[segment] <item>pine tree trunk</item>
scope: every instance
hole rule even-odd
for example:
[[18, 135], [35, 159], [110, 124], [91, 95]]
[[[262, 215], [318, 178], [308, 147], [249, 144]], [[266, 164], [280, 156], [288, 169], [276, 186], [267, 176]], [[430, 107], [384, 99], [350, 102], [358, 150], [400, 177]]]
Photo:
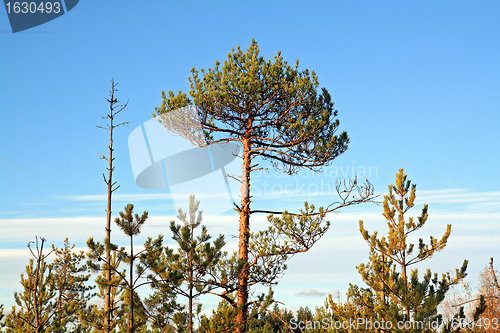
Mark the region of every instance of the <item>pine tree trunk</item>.
[[[406, 321], [410, 321], [410, 310], [408, 304], [408, 282], [407, 271], [406, 254], [407, 256], [406, 249], [406, 240], [403, 245], [404, 246], [402, 252], [402, 276], [404, 283], [403, 298], [405, 301], [405, 314], [406, 318], [405, 319]], [[399, 195], [400, 195], [400, 201], [404, 203], [405, 194], [401, 191]], [[403, 218], [403, 221], [398, 223], [405, 223]], [[402, 216], [405, 212], [401, 212]]]
[[[193, 320], [192, 316], [193, 308], [193, 271], [192, 256], [192, 252], [195, 251], [191, 248], [191, 244], [190, 247], [189, 251], [190, 251], [188, 259], [189, 260], [188, 264], [189, 274], [189, 290], [188, 307], [189, 312], [188, 317], [189, 315], [188, 321], [189, 319], [188, 326], [188, 331], [189, 333], [193, 333]], [[190, 237], [191, 241], [193, 240], [194, 236], [194, 226], [195, 225], [191, 224], [191, 233]]]
[[[111, 255], [109, 246], [106, 246], [106, 256], [105, 260], [108, 267], [105, 274], [106, 283], [105, 300], [105, 307], [104, 307], [106, 318], [106, 322], [105, 331], [110, 333], [111, 327], [111, 278], [110, 259]], [[110, 230], [111, 212], [111, 196], [109, 192], [108, 197], [107, 222], [106, 231], [106, 239], [110, 240], [110, 236], [111, 228]]]
[[192, 288], [192, 286], [190, 286], [188, 306], [189, 308], [189, 316], [188, 329], [189, 333], [193, 333], [193, 320], [192, 315], [193, 307]]
[[249, 275], [248, 260], [249, 236], [250, 198], [250, 173], [251, 169], [250, 150], [250, 143], [248, 139], [243, 142], [244, 143], [241, 192], [241, 205], [239, 227], [239, 239], [238, 256], [240, 261], [243, 265], [238, 277], [237, 304], [236, 331], [237, 333], [246, 332], [246, 328], [248, 312], [248, 279]]
[[[111, 276], [110, 259], [111, 255], [109, 246], [106, 246], [106, 256], [105, 260], [108, 267], [106, 271], [105, 277], [106, 281], [105, 302], [105, 307], [104, 307], [106, 318], [106, 322], [105, 329], [106, 333], [111, 331]], [[107, 214], [106, 235], [106, 239], [110, 242], [111, 224], [111, 192], [108, 188], [108, 201]], [[111, 171], [110, 176], [111, 178]]]
[[385, 259], [385, 255], [382, 254], [381, 256], [382, 260], [382, 277], [380, 285], [381, 290], [380, 291], [380, 297], [384, 306], [386, 303], [386, 298], [385, 287], [383, 279], [385, 278], [385, 264], [386, 260]]
[[131, 234], [130, 239], [130, 244], [131, 248], [130, 257], [130, 266], [129, 287], [129, 298], [130, 296], [129, 305], [130, 314], [129, 327], [129, 333], [133, 333], [134, 331], [134, 310], [133, 279], [133, 262], [134, 258], [133, 249], [133, 237]]
[[[113, 183], [112, 181], [113, 165], [113, 103], [111, 102], [110, 107], [110, 122], [109, 129], [110, 135], [108, 164], [107, 195], [107, 207], [106, 211], [107, 215], [106, 226], [106, 238], [108, 242], [111, 242], [111, 225], [112, 213], [111, 209], [112, 197], [112, 189]], [[106, 281], [105, 302], [104, 311], [105, 309], [106, 321], [105, 330], [107, 333], [111, 331], [111, 324], [112, 320], [111, 311], [111, 273], [110, 262], [111, 252], [109, 246], [106, 246], [106, 263], [108, 266], [105, 276]], [[110, 97], [112, 102], [114, 99], [114, 86]]]
[[[405, 302], [408, 302], [408, 282], [407, 271], [406, 258], [406, 254], [404, 250], [403, 253], [403, 259], [402, 272], [402, 276], [404, 283], [404, 298]], [[410, 320], [410, 310], [407, 303], [406, 305], [405, 303], [405, 313], [406, 317], [405, 320], [408, 321]]]
[[41, 305], [39, 308], [38, 299], [38, 292], [40, 275], [40, 271], [41, 267], [40, 266], [42, 259], [44, 240], [42, 239], [41, 249], [38, 254], [37, 260], [37, 264], [35, 278], [35, 283], [33, 293], [34, 291], [33, 301], [34, 299], [35, 319], [35, 329], [36, 333], [38, 333], [42, 331], [41, 324], [40, 325]]

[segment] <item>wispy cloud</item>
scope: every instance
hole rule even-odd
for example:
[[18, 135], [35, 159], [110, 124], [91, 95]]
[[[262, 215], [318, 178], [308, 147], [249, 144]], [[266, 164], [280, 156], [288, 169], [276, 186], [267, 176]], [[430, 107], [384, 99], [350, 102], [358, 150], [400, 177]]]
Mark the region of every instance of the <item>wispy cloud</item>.
[[295, 295], [299, 296], [314, 297], [324, 297], [328, 294], [326, 293], [318, 290], [312, 289], [306, 289], [308, 290], [303, 290], [295, 293]]
[[[325, 198], [337, 198], [338, 195], [334, 184], [320, 182], [320, 183], [311, 182], [307, 183], [306, 180], [297, 179], [293, 182], [271, 183], [262, 182], [253, 185], [253, 194], [256, 199], [260, 200], [303, 201], [303, 199], [316, 198], [323, 200]], [[500, 191], [477, 191], [472, 189], [462, 188], [455, 189], [417, 190], [417, 204], [424, 203], [429, 204], [450, 205], [460, 205], [460, 209], [469, 208], [476, 210], [481, 209], [486, 209], [490, 210], [496, 208], [500, 211]], [[380, 199], [383, 200], [383, 192]]]
[[[500, 234], [500, 192], [477, 191], [461, 188], [460, 189], [418, 190], [416, 208], [408, 214], [414, 216], [418, 215], [423, 203], [430, 204], [429, 221], [417, 236], [428, 240], [428, 235], [441, 236], [448, 223], [452, 224], [452, 233], [447, 248], [430, 261], [428, 267], [439, 273], [448, 271], [460, 266], [464, 258], [469, 260], [470, 282], [475, 283], [478, 274], [491, 257], [498, 254], [498, 241]], [[326, 218], [332, 222], [331, 230], [307, 253], [298, 255], [290, 261], [288, 270], [280, 284], [281, 290], [288, 290], [289, 295], [308, 297], [326, 297], [327, 293], [320, 290], [330, 290], [333, 286], [344, 290], [348, 289], [348, 282], [362, 284], [356, 269], [357, 265], [368, 260], [368, 246], [359, 234], [358, 220], [363, 219], [368, 230], [383, 232], [386, 228], [381, 207], [373, 205], [363, 205], [354, 210], [348, 209], [338, 214], [329, 214]], [[12, 265], [12, 269], [1, 274], [0, 279], [9, 282], [9, 286], [3, 287], [10, 290], [10, 282], [17, 281], [29, 257], [25, 244], [36, 235], [43, 236], [60, 247], [66, 236], [81, 249], [85, 249], [85, 242], [91, 236], [101, 241], [104, 234], [105, 214], [101, 216], [44, 218], [0, 219], [0, 232], [2, 239], [0, 246], [0, 259]], [[230, 216], [204, 216], [204, 223], [213, 237], [224, 233], [228, 244], [227, 251], [237, 250], [238, 217], [236, 213]], [[170, 238], [169, 222], [173, 220], [178, 221], [174, 209], [171, 215], [152, 215], [144, 226], [137, 244], [142, 244], [146, 237], [155, 237], [159, 234], [165, 235], [165, 241], [168, 246], [176, 246]], [[135, 201], [152, 201], [151, 205], [160, 205], [159, 200], [169, 199], [171, 194], [115, 194], [115, 199]], [[104, 195], [89, 195], [87, 196], [61, 196], [62, 200], [77, 201], [81, 204], [106, 200]], [[253, 231], [260, 230], [268, 226], [266, 215], [253, 215], [251, 221]], [[113, 241], [126, 246], [127, 240], [116, 227], [113, 231]], [[315, 289], [303, 289], [309, 287]]]
[[[167, 193], [146, 193], [142, 194], [132, 193], [126, 194], [120, 193], [122, 194], [113, 194], [113, 201], [126, 202], [151, 201], [158, 200], [183, 199], [189, 199], [189, 194], [174, 195]], [[91, 194], [89, 195], [66, 195], [56, 196], [57, 200], [58, 199], [69, 201], [98, 202], [104, 202], [108, 199], [106, 194]], [[209, 194], [205, 194], [197, 195], [197, 199], [212, 198], [223, 198], [227, 196], [227, 193], [213, 193]]]
[[497, 204], [500, 209], [500, 191], [476, 191], [469, 189], [461, 188], [459, 189], [451, 189], [429, 190], [421, 190], [417, 191], [417, 195], [420, 202], [432, 203], [464, 204], [475, 204], [479, 203], [489, 205]]

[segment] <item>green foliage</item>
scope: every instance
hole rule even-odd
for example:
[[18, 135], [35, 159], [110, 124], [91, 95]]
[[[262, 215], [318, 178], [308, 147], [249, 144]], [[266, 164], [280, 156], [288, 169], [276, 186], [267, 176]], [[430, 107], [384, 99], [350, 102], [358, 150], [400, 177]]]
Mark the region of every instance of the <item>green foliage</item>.
[[473, 314], [473, 318], [474, 322], [477, 322], [482, 313], [486, 310], [487, 307], [484, 295], [480, 295], [479, 303], [477, 307], [475, 309]]
[[257, 43], [253, 39], [247, 51], [243, 51], [239, 46], [227, 54], [227, 58], [222, 64], [216, 60], [214, 68], [197, 70], [193, 68], [188, 79], [190, 84], [189, 97], [184, 93], [162, 92], [162, 105], [156, 108], [156, 114], [160, 116], [178, 108], [194, 103], [199, 111], [202, 128], [206, 131], [209, 142], [218, 141], [240, 140], [242, 136], [250, 138], [253, 154], [257, 154], [273, 163], [280, 162], [283, 169], [290, 173], [297, 172], [301, 167], [318, 168], [331, 161], [346, 150], [349, 141], [346, 132], [336, 135], [339, 125], [330, 95], [324, 88], [318, 93], [318, 78], [314, 71], [299, 70], [298, 60], [291, 66], [278, 51], [273, 60], [266, 60], [262, 57]]
[[[67, 238], [64, 243], [64, 247], [60, 249], [53, 246], [51, 251], [45, 255], [44, 250], [45, 239], [41, 237], [41, 243], [37, 237], [35, 242], [29, 242], [28, 247], [33, 256], [26, 268], [26, 275], [21, 274], [21, 283], [24, 291], [13, 293], [17, 305], [6, 318], [6, 332], [68, 332], [72, 330], [83, 331], [83, 327], [80, 323], [80, 318], [86, 307], [87, 302], [91, 296], [88, 291], [92, 288], [85, 285], [90, 275], [86, 273], [87, 267], [80, 262], [85, 258], [84, 252], [74, 253], [74, 245], [70, 245]], [[55, 255], [55, 260], [48, 264], [47, 259], [51, 254]], [[31, 243], [35, 243], [35, 249], [31, 248]]]
[[[305, 167], [317, 171], [347, 150], [349, 139], [346, 132], [337, 134], [340, 124], [330, 95], [326, 89], [319, 90], [318, 78], [313, 70], [299, 70], [298, 59], [293, 66], [283, 59], [279, 51], [272, 60], [264, 60], [257, 44], [253, 39], [246, 52], [238, 46], [230, 52], [223, 63], [216, 61], [213, 68], [197, 70], [193, 68], [188, 79], [190, 86], [188, 95], [180, 91], [176, 94], [171, 91], [162, 93], [162, 105], [156, 108], [156, 114], [169, 128], [198, 145], [233, 142], [243, 148], [241, 199], [240, 205], [235, 204], [236, 210], [240, 215], [238, 254], [224, 260], [233, 267], [222, 268], [219, 280], [224, 291], [221, 296], [225, 297], [237, 289], [238, 323], [237, 331], [245, 331], [249, 304], [249, 287], [255, 283], [267, 284], [279, 277], [286, 267], [282, 262], [287, 254], [276, 252], [269, 243], [270, 253], [250, 259], [250, 237], [250, 216], [254, 213], [282, 214], [283, 209], [272, 211], [250, 210], [251, 200], [250, 189], [251, 173], [259, 168], [255, 158], [266, 160], [277, 170], [293, 175]], [[200, 124], [206, 140], [200, 140], [199, 135], [188, 125], [170, 127], [168, 117], [162, 117], [172, 111], [194, 103], [198, 113], [198, 119], [189, 118], [185, 123]], [[370, 185], [367, 192], [359, 191], [360, 198], [345, 196], [335, 209], [372, 200], [373, 192]], [[257, 270], [265, 265], [270, 268], [275, 262], [280, 264], [272, 270], [270, 278], [262, 277], [264, 270], [253, 276], [251, 270]], [[286, 221], [289, 217], [285, 216], [281, 227], [300, 226]], [[258, 235], [265, 244], [274, 235]], [[309, 237], [306, 231], [299, 228], [290, 232], [302, 231], [301, 239]], [[306, 252], [310, 247], [301, 245], [304, 251], [293, 252]], [[354, 184], [346, 193], [358, 187]], [[257, 265], [254, 260], [263, 261]], [[312, 244], [317, 240], [312, 237]]]
[[134, 208], [133, 204], [128, 204], [125, 208], [125, 212], [119, 212], [120, 218], [115, 218], [115, 222], [120, 228], [124, 233], [130, 237], [140, 234], [140, 229], [145, 222], [148, 217], [148, 212], [146, 211], [143, 212], [142, 216], [133, 213], [133, 208]]
[[[224, 300], [219, 302], [217, 309], [212, 311], [212, 315], [209, 319], [207, 316], [203, 315], [201, 320], [200, 325], [198, 332], [201, 333], [226, 332], [234, 332], [234, 328], [236, 327], [236, 319], [237, 311], [236, 307], [232, 306], [228, 301]], [[234, 304], [235, 297], [234, 295], [228, 295], [228, 296]]]
[[271, 286], [278, 283], [278, 279], [281, 278], [287, 268], [286, 262], [296, 254], [307, 251], [326, 233], [330, 226], [330, 222], [324, 220], [325, 214], [322, 208], [316, 211], [314, 205], [310, 205], [305, 201], [304, 209], [300, 210], [300, 214], [291, 214], [286, 211], [280, 216], [270, 215], [267, 218], [270, 225], [268, 229], [250, 234], [249, 255], [249, 270], [250, 274], [249, 285], [262, 284]]
[[161, 287], [157, 285], [154, 289], [155, 291], [148, 297], [144, 300], [144, 304], [152, 329], [161, 332], [170, 332], [179, 331], [180, 327], [175, 323], [179, 323], [179, 318], [174, 316], [177, 314], [182, 312], [183, 307], [176, 302], [176, 295], [168, 284], [161, 285]]
[[283, 255], [292, 255], [309, 250], [329, 229], [330, 222], [324, 220], [325, 213], [321, 206], [317, 212], [314, 206], [304, 202], [304, 209], [300, 210], [300, 214], [291, 214], [285, 211], [279, 216], [269, 215], [267, 219], [271, 226], [266, 230], [255, 233], [252, 237], [252, 247], [258, 249], [258, 254], [262, 256]]
[[[258, 296], [256, 302], [252, 303], [249, 313], [248, 326], [248, 333], [255, 333], [280, 332], [289, 322], [292, 316], [290, 312], [279, 309], [276, 305], [273, 311], [268, 310], [269, 306], [274, 302], [272, 289], [267, 295], [262, 294]], [[217, 309], [213, 310], [212, 317], [202, 316], [198, 333], [207, 333], [234, 332], [237, 326], [236, 319], [237, 313], [237, 309], [234, 305], [236, 296], [230, 293], [227, 298], [231, 301], [223, 300], [218, 304]]]
[[3, 320], [5, 316], [3, 313], [4, 307], [4, 305], [2, 304], [0, 304], [0, 329], [4, 327], [4, 320]]
[[444, 299], [446, 293], [451, 286], [461, 281], [466, 275], [467, 261], [465, 260], [462, 267], [456, 270], [455, 275], [445, 274], [439, 279], [437, 274], [427, 270], [420, 279], [416, 268], [408, 271], [410, 266], [432, 257], [435, 253], [445, 248], [452, 226], [448, 225], [444, 234], [439, 240], [431, 236], [428, 244], [424, 243], [423, 239], [419, 239], [418, 249], [414, 255], [415, 246], [408, 241], [408, 236], [419, 229], [427, 222], [429, 208], [425, 205], [420, 216], [416, 220], [411, 217], [406, 220], [405, 215], [414, 205], [416, 194], [416, 185], [412, 185], [401, 168], [396, 176], [396, 185], [389, 186], [389, 193], [384, 198], [383, 204], [384, 210], [383, 216], [387, 219], [388, 232], [387, 236], [379, 237], [377, 232], [370, 234], [364, 227], [363, 221], [360, 221], [360, 232], [370, 247], [370, 264], [359, 264], [358, 270], [370, 290], [364, 290], [352, 286], [349, 293], [353, 300], [375, 314], [379, 320], [390, 321], [396, 326], [398, 321], [441, 322], [441, 317], [437, 312], [437, 307]]
[[[202, 217], [202, 213], [198, 211], [199, 201], [195, 201], [194, 196], [190, 196], [188, 215], [180, 209], [178, 217], [184, 224], [184, 226], [176, 225], [174, 221], [169, 225], [173, 235], [172, 239], [176, 241], [178, 245], [178, 249], [177, 253], [170, 251], [165, 251], [165, 260], [170, 269], [180, 272], [182, 275], [182, 281], [185, 286], [187, 285], [187, 290], [183, 290], [182, 286], [176, 287], [176, 291], [182, 296], [196, 298], [201, 295], [214, 288], [211, 278], [209, 279], [208, 272], [215, 266], [222, 255], [222, 249], [225, 244], [224, 237], [225, 236], [221, 235], [211, 243], [210, 241], [211, 237], [208, 233], [207, 228], [201, 225]], [[195, 236], [195, 230], [201, 226], [199, 236]], [[188, 294], [191, 290], [192, 295]]]
[[[129, 332], [133, 332], [136, 327], [143, 327], [147, 316], [147, 312], [139, 297], [135, 291], [138, 287], [151, 283], [148, 281], [144, 282], [140, 280], [148, 275], [148, 270], [161, 251], [163, 237], [161, 236], [154, 240], [148, 238], [144, 250], [134, 253], [134, 248], [133, 237], [140, 233], [140, 229], [147, 219], [148, 215], [146, 211], [140, 216], [133, 213], [133, 204], [129, 204], [125, 207], [125, 211], [119, 213], [120, 217], [115, 219], [115, 222], [120, 228], [130, 239], [130, 252], [126, 251], [125, 247], [119, 247], [105, 239], [105, 244], [95, 242], [92, 237], [86, 242], [89, 247], [89, 267], [95, 271], [103, 272], [103, 275], [97, 280], [101, 290], [101, 296], [103, 296], [103, 290], [107, 284], [104, 274], [109, 268], [112, 272], [112, 287], [126, 290], [126, 293], [121, 293], [120, 297], [122, 301], [121, 305], [121, 309], [118, 313], [127, 313], [129, 318], [127, 324]], [[105, 253], [108, 248], [113, 254], [112, 264], [108, 265], [105, 259]], [[111, 328], [119, 326], [123, 328], [120, 317], [114, 316], [115, 320], [111, 324]], [[116, 307], [111, 307], [111, 311], [116, 311], [118, 303], [116, 300], [118, 293], [115, 288], [112, 302]], [[101, 326], [104, 313], [100, 313], [94, 307], [94, 318], [101, 318], [99, 326]], [[120, 262], [128, 264], [128, 275], [125, 270], [121, 271], [117, 268]], [[136, 310], [138, 314], [138, 322], [135, 323], [135, 314]], [[102, 328], [107, 330], [107, 325]], [[124, 300], [128, 304], [123, 304]], [[102, 266], [99, 262], [103, 262]], [[132, 297], [127, 295], [135, 295]]]
[[[313, 205], [309, 205], [306, 201], [305, 208], [298, 214], [291, 214], [285, 211], [282, 216], [268, 215], [268, 221], [271, 225], [265, 230], [251, 233], [249, 244], [249, 276], [248, 285], [253, 286], [259, 284], [270, 286], [277, 284], [287, 268], [286, 262], [295, 254], [308, 251], [326, 232], [329, 228], [330, 223], [324, 220], [325, 214], [322, 208], [317, 211]], [[216, 284], [221, 288], [226, 290], [226, 294], [236, 291], [238, 274], [241, 270], [242, 264], [238, 259], [238, 253], [234, 252], [230, 254], [224, 253], [223, 260], [219, 260], [217, 265], [211, 273]]]
[[63, 248], [59, 249], [52, 246], [56, 257], [54, 261], [50, 266], [56, 277], [55, 286], [58, 296], [57, 303], [64, 303], [63, 307], [64, 311], [58, 311], [54, 317], [55, 327], [51, 330], [64, 332], [68, 327], [72, 327], [72, 330], [81, 330], [83, 327], [80, 320], [81, 316], [85, 313], [88, 302], [94, 294], [88, 293], [94, 288], [86, 285], [90, 277], [87, 266], [82, 264], [85, 258], [85, 253], [81, 251], [75, 254], [74, 249], [75, 245], [70, 245], [66, 238]]
[[[120, 326], [124, 325], [125, 312], [121, 305], [121, 296], [122, 288], [120, 285], [122, 278], [117, 272], [121, 261], [117, 259], [116, 252], [111, 254], [110, 259], [110, 266], [112, 267], [110, 277], [111, 286], [110, 293], [110, 312], [111, 324], [109, 328], [111, 331]], [[92, 328], [93, 332], [106, 332], [107, 328], [107, 315], [105, 309], [100, 307], [95, 304], [91, 304], [82, 318], [82, 321], [87, 327]], [[108, 266], [105, 261], [102, 267], [98, 264], [91, 260], [88, 260], [88, 265], [91, 270], [99, 273], [95, 281], [98, 287], [98, 292], [96, 296], [100, 299], [104, 301], [105, 297], [107, 281], [105, 276]], [[89, 249], [96, 245], [93, 240], [87, 244], [90, 244]], [[92, 251], [90, 251], [87, 256], [92, 256]]]
[[443, 321], [443, 326], [442, 333], [461, 332], [472, 332], [483, 333], [494, 331], [496, 332], [498, 329], [495, 324], [487, 319], [481, 317], [487, 308], [486, 301], [484, 295], [480, 295], [478, 303], [470, 317], [466, 315], [464, 307], [460, 306], [458, 310], [453, 317], [447, 321]]
[[[148, 318], [147, 314], [146, 309], [141, 299], [137, 293], [133, 291], [134, 300], [131, 303], [129, 289], [125, 289], [121, 294], [121, 312], [124, 314], [130, 314], [130, 304], [133, 304], [134, 308], [134, 312], [133, 332], [145, 332], [147, 329], [147, 324]], [[129, 332], [129, 323], [122, 320], [119, 327], [119, 331], [124, 333]]]
[[[199, 296], [209, 293], [218, 286], [209, 274], [217, 264], [223, 254], [222, 249], [225, 244], [223, 235], [221, 235], [214, 241], [210, 243], [211, 238], [206, 227], [201, 225], [202, 219], [202, 212], [198, 210], [199, 203], [192, 194], [189, 198], [189, 209], [187, 213], [180, 208], [178, 212], [178, 217], [184, 225], [176, 225], [174, 221], [171, 222], [170, 227], [172, 234], [172, 239], [177, 242], [178, 248], [176, 252], [168, 248], [165, 249], [158, 261], [151, 265], [153, 271], [157, 274], [158, 278], [153, 278], [154, 285], [167, 290], [171, 290], [177, 294], [187, 298], [188, 302], [188, 329], [191, 333], [193, 325], [193, 303]], [[201, 229], [198, 235], [194, 234], [201, 226]]]
[[28, 243], [28, 247], [32, 253], [33, 257], [26, 267], [26, 276], [21, 274], [21, 284], [24, 290], [20, 293], [16, 292], [14, 294], [15, 301], [19, 308], [13, 307], [11, 313], [6, 320], [7, 332], [12, 332], [33, 331], [44, 332], [50, 324], [49, 321], [55, 312], [51, 302], [56, 297], [55, 278], [45, 259], [52, 253], [44, 254], [43, 250], [45, 239], [41, 238], [41, 246], [37, 237], [35, 241], [36, 247], [33, 253], [31, 246], [32, 242]]
[[[326, 332], [371, 332], [371, 330], [361, 325], [354, 330], [353, 327], [348, 325], [353, 321], [359, 320], [363, 320], [363, 322], [375, 322], [377, 318], [374, 311], [370, 307], [366, 307], [365, 304], [373, 304], [372, 299], [373, 295], [369, 289], [360, 289], [359, 287], [351, 285], [351, 289], [361, 292], [365, 297], [362, 299], [352, 299], [348, 296], [349, 301], [344, 303], [339, 302], [337, 303], [333, 301], [332, 295], [329, 295], [324, 307], [317, 311], [316, 320], [323, 320], [326, 318], [330, 329]], [[334, 329], [336, 324], [339, 329]]]

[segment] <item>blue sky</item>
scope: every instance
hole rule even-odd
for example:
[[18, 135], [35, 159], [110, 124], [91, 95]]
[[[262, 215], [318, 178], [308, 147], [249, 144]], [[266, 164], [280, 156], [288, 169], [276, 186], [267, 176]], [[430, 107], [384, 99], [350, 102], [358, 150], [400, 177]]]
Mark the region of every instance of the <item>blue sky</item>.
[[[103, 236], [105, 202], [101, 199], [106, 190], [101, 174], [106, 166], [97, 154], [106, 153], [107, 133], [95, 127], [106, 123], [100, 118], [108, 111], [106, 101], [112, 77], [120, 83], [118, 97], [130, 105], [119, 118], [131, 124], [116, 131], [116, 178], [120, 185], [114, 204], [115, 213], [128, 202], [134, 202], [138, 210], [148, 210], [151, 216], [149, 229], [144, 230], [143, 237], [169, 233], [168, 222], [176, 215], [168, 192], [146, 190], [135, 186], [128, 154], [127, 139], [131, 131], [151, 118], [155, 106], [161, 105], [161, 90], [188, 90], [187, 77], [191, 68], [207, 68], [237, 45], [247, 48], [252, 38], [258, 42], [263, 55], [270, 59], [278, 49], [289, 62], [300, 59], [300, 67], [316, 70], [321, 85], [330, 91], [338, 109], [342, 129], [347, 131], [351, 139], [350, 147], [320, 179], [307, 174], [300, 178], [300, 185], [334, 181], [333, 173], [370, 170], [368, 175], [378, 192], [384, 192], [400, 166], [417, 185], [418, 204], [428, 203], [430, 207], [429, 233], [437, 236], [444, 232], [446, 222], [454, 225], [449, 247], [432, 260], [439, 272], [459, 267], [463, 259], [469, 258], [471, 283], [490, 258], [499, 254], [500, 189], [499, 164], [500, 82], [499, 3], [495, 1], [386, 1], [382, 2], [344, 1], [251, 1], [234, 3], [229, 1], [183, 2], [159, 1], [143, 2], [81, 1], [71, 12], [41, 26], [13, 35], [5, 11], [0, 10], [0, 99], [1, 125], [0, 261], [13, 269], [0, 273], [0, 303], [12, 305], [12, 291], [18, 288], [19, 275], [27, 261], [26, 243], [38, 234], [59, 245], [66, 236], [81, 248], [89, 236]], [[324, 297], [305, 297], [325, 294], [335, 289], [345, 290], [348, 282], [361, 283], [354, 266], [367, 260], [368, 250], [357, 231], [358, 219], [373, 220], [373, 229], [383, 229], [378, 206], [362, 206], [332, 216], [333, 229], [311, 252], [293, 258], [289, 271], [277, 289], [277, 297], [289, 307], [323, 304]], [[297, 193], [285, 196], [269, 193], [264, 202], [294, 208], [304, 201], [326, 203], [329, 197], [316, 192], [305, 196]], [[213, 233], [237, 234], [236, 221], [229, 216], [218, 218], [207, 216], [206, 221]], [[280, 185], [297, 184], [295, 180], [273, 177]], [[255, 226], [265, 226], [256, 218]]]

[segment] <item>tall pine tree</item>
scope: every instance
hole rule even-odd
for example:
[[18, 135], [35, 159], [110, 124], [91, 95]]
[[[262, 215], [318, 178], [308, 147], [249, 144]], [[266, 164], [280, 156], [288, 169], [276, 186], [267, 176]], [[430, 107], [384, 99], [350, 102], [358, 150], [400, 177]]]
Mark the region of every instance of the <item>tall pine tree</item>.
[[[150, 265], [158, 276], [154, 280], [154, 284], [159, 288], [172, 288], [176, 294], [187, 298], [188, 304], [187, 312], [188, 316], [188, 332], [193, 333], [193, 325], [194, 303], [197, 298], [202, 295], [210, 292], [217, 287], [209, 274], [209, 273], [217, 264], [223, 254], [222, 249], [225, 244], [223, 234], [210, 243], [211, 238], [205, 226], [201, 225], [202, 219], [202, 213], [199, 209], [200, 202], [195, 200], [195, 195], [189, 196], [189, 206], [188, 213], [179, 208], [178, 218], [184, 225], [179, 225], [172, 221], [170, 225], [173, 240], [177, 242], [178, 247], [176, 252], [167, 248], [163, 253], [160, 261]], [[172, 279], [171, 272], [177, 272], [176, 283], [172, 283]], [[162, 277], [167, 284], [162, 283]]]
[[[235, 205], [239, 218], [239, 230], [237, 299], [238, 311], [236, 331], [241, 332], [246, 331], [249, 301], [250, 257], [250, 216], [255, 213], [282, 214], [285, 209], [271, 211], [251, 209], [251, 174], [259, 169], [258, 158], [269, 161], [276, 169], [290, 174], [294, 174], [305, 168], [317, 171], [347, 150], [349, 140], [346, 132], [338, 133], [340, 124], [329, 93], [325, 88], [318, 92], [318, 78], [314, 71], [298, 70], [298, 60], [291, 66], [278, 52], [273, 60], [265, 60], [261, 55], [257, 44], [253, 39], [246, 53], [239, 47], [228, 54], [227, 59], [222, 64], [216, 60], [214, 68], [199, 71], [193, 68], [189, 79], [190, 87], [189, 96], [181, 92], [175, 94], [171, 91], [167, 94], [162, 91], [162, 105], [156, 109], [156, 116], [161, 116], [181, 107], [194, 104], [198, 111], [201, 127], [204, 131], [207, 144], [235, 142], [242, 148], [241, 199], [240, 203]], [[332, 205], [330, 211], [353, 204], [369, 201], [372, 194], [371, 187], [358, 192], [360, 197], [344, 197], [338, 205]], [[190, 129], [180, 129], [180, 135], [190, 138], [195, 144], [202, 145], [199, 136]], [[359, 189], [358, 185], [350, 183], [349, 190]]]

